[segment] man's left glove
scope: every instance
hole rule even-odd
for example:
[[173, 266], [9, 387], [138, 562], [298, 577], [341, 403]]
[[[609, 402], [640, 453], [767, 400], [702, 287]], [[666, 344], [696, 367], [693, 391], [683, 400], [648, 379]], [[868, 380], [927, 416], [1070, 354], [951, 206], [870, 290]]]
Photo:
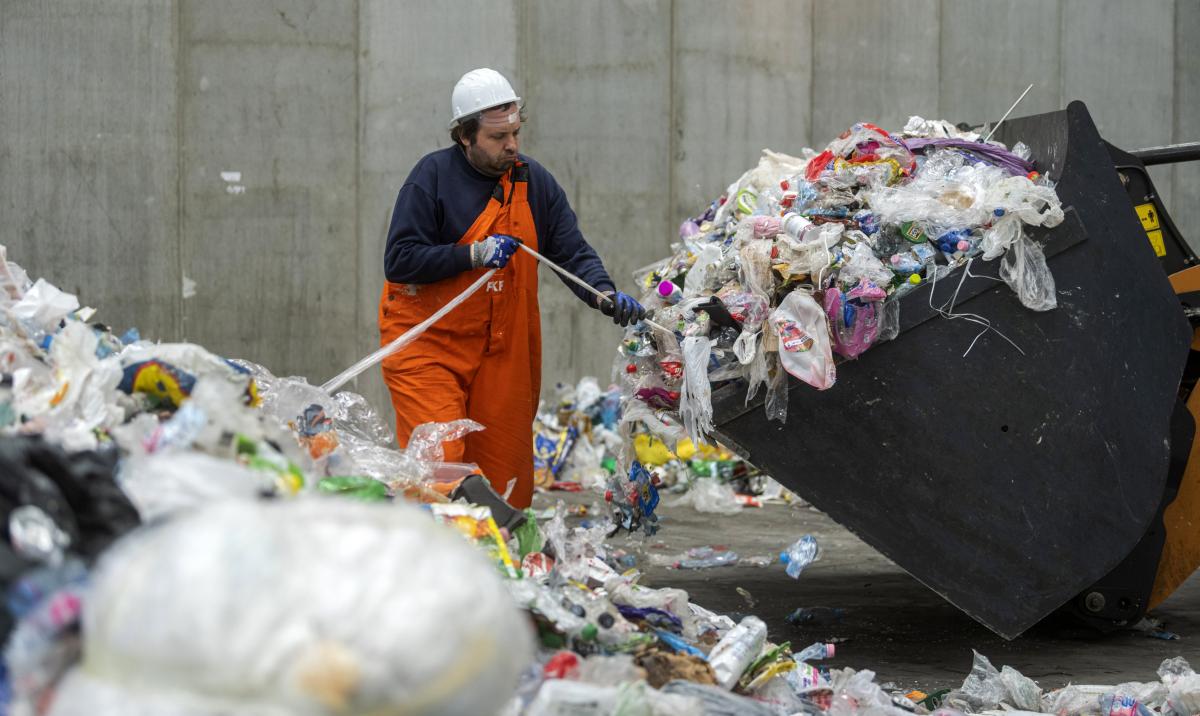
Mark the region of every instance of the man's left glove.
[[622, 292], [607, 292], [608, 299], [598, 299], [600, 309], [603, 314], [612, 317], [614, 322], [624, 327], [643, 318], [646, 311], [636, 299]]
[[471, 260], [473, 268], [503, 268], [517, 250], [518, 242], [511, 236], [499, 234], [489, 236], [483, 240], [471, 244]]

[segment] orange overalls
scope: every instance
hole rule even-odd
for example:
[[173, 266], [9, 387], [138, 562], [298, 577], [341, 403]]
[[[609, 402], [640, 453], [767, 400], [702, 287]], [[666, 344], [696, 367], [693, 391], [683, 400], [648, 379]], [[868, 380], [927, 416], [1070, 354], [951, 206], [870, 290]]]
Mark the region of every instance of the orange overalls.
[[[533, 484], [532, 426], [540, 392], [541, 368], [541, 341], [536, 260], [519, 250], [483, 287], [407, 347], [383, 361], [382, 368], [396, 414], [398, 443], [405, 446], [416, 425], [470, 418], [486, 427], [445, 445], [445, 461], [476, 463], [498, 493], [503, 495], [512, 479], [517, 480], [508, 500], [515, 508], [527, 508], [531, 503]], [[474, 269], [431, 284], [385, 284], [380, 304], [379, 323], [384, 346], [429, 316], [472, 284], [485, 269]], [[537, 234], [528, 202], [528, 166], [519, 162], [498, 180], [498, 188], [459, 244], [470, 244], [493, 234], [507, 234], [538, 250]]]

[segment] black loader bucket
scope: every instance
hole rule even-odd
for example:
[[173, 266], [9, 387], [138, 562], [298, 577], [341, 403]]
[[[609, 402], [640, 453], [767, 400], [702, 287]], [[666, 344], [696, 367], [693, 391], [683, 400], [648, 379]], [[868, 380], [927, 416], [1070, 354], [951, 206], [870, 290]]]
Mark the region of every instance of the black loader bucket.
[[[1000, 635], [1010, 639], [1064, 606], [1101, 624], [1130, 624], [1145, 612], [1163, 544], [1162, 513], [1174, 497], [1191, 448], [1194, 422], [1177, 397], [1193, 332], [1113, 161], [1084, 104], [1075, 101], [1066, 110], [1007, 121], [996, 138], [1030, 145], [1039, 170], [1054, 179], [1067, 217], [1059, 227], [1029, 231], [1044, 247], [1057, 287], [1058, 308], [1041, 314], [1025, 309], [1005, 283], [996, 280], [1000, 260], [973, 263], [970, 276], [960, 283], [961, 270], [900, 299], [901, 335], [838, 367], [837, 384], [823, 392], [791, 379], [787, 423], [767, 421], [761, 400], [745, 404], [745, 383], [729, 384], [714, 392], [716, 438], [811, 502], [940, 595]], [[967, 350], [981, 330], [979, 324], [940, 317], [932, 307], [944, 305], [957, 290], [956, 312], [982, 315], [1020, 349], [990, 331]]]

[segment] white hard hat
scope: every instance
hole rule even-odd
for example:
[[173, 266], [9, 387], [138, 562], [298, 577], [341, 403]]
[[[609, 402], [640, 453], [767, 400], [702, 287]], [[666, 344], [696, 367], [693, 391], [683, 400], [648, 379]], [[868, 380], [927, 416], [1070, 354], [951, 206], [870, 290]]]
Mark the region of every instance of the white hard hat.
[[452, 93], [452, 119], [449, 126], [453, 128], [466, 118], [492, 108], [515, 102], [520, 106], [522, 101], [515, 93], [511, 85], [503, 75], [489, 68], [479, 68], [471, 71], [462, 76], [455, 86]]

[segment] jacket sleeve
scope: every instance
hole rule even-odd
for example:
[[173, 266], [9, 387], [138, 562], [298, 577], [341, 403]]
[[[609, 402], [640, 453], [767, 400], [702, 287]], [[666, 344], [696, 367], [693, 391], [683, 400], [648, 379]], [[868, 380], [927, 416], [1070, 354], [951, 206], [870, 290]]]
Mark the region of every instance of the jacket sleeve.
[[[579, 229], [576, 215], [571, 207], [563, 190], [548, 172], [543, 170], [541, 174], [546, 183], [548, 237], [543, 240], [539, 237], [543, 254], [552, 261], [580, 278], [593, 287], [603, 292], [616, 290], [614, 284], [595, 250], [587, 243]], [[595, 296], [564, 277], [556, 274], [583, 301], [594, 307], [597, 300]]]
[[406, 183], [399, 192], [393, 213], [385, 249], [385, 276], [389, 282], [422, 284], [435, 282], [455, 275], [471, 268], [470, 247], [466, 245], [439, 243], [438, 208], [432, 198], [417, 184]]

